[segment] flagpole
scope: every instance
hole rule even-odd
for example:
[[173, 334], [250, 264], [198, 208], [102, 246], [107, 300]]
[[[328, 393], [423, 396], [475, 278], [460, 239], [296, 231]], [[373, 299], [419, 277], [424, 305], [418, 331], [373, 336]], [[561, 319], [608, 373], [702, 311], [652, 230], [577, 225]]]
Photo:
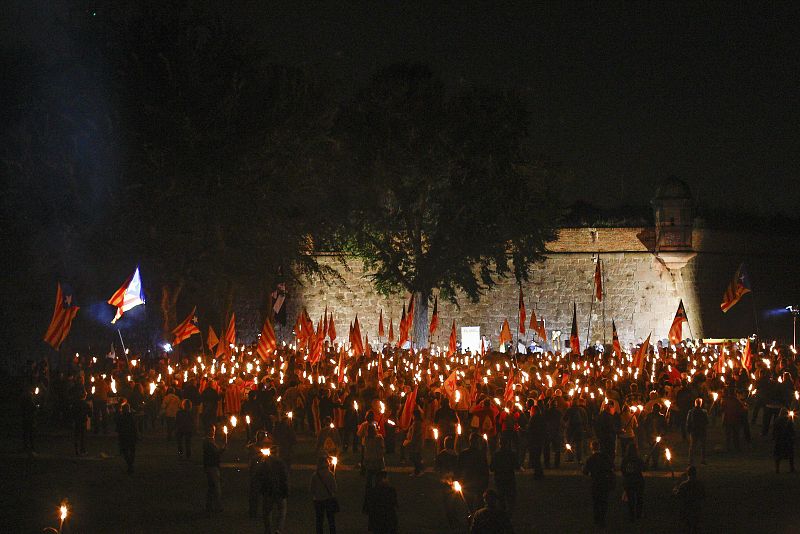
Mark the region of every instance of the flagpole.
[[127, 350], [125, 347], [123, 339], [121, 335], [121, 332], [119, 328], [118, 330], [118, 334], [122, 345], [123, 351], [124, 356], [125, 354], [126, 362], [128, 361]]
[[751, 290], [750, 292], [752, 297], [751, 299], [753, 314], [755, 331], [757, 336], [759, 335], [759, 331], [757, 314], [757, 310], [755, 300], [755, 293]]
[[587, 323], [587, 332], [586, 345], [588, 349], [589, 344], [591, 325], [592, 314], [594, 301], [594, 286], [592, 289], [592, 299], [590, 303], [590, 310], [588, 319]]
[[[602, 292], [603, 300], [601, 301], [602, 309], [602, 318], [603, 340], [603, 344], [605, 345], [607, 340], [606, 335], [605, 324], [605, 303], [606, 299], [605, 290], [606, 285], [605, 272], [601, 265], [601, 272]], [[598, 261], [600, 261], [599, 252], [598, 253]]]

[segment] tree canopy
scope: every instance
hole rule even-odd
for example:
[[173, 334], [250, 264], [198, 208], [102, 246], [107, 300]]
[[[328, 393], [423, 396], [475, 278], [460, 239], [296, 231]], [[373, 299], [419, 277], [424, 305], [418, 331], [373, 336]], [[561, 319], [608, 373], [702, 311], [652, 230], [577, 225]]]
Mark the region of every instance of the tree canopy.
[[[542, 259], [546, 242], [554, 237], [555, 207], [551, 175], [524, 154], [528, 117], [523, 105], [512, 93], [471, 87], [449, 88], [424, 65], [398, 64], [380, 71], [352, 101], [344, 105], [334, 127], [339, 157], [338, 182], [347, 195], [348, 217], [341, 235], [342, 249], [363, 260], [378, 290], [386, 293], [409, 292], [418, 296], [416, 309], [419, 319], [427, 315], [427, 302], [435, 289], [454, 302], [459, 291], [475, 301], [500, 276], [514, 275], [518, 281], [527, 280], [529, 265]], [[424, 343], [427, 338], [427, 321], [417, 320], [416, 338]]]

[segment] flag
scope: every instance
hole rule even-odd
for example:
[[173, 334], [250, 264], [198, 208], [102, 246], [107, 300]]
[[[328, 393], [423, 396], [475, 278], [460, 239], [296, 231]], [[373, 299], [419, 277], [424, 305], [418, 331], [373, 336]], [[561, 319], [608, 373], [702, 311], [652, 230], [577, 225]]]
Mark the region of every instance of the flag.
[[372, 355], [372, 349], [368, 339], [368, 334], [365, 333], [364, 338], [364, 352], [367, 359], [370, 359]]
[[639, 348], [634, 358], [633, 363], [634, 368], [637, 368], [641, 373], [644, 368], [648, 353], [650, 344], [650, 340], [652, 333], [650, 333], [647, 338], [644, 342]]
[[333, 314], [331, 311], [328, 323], [327, 334], [331, 342], [334, 343], [337, 336], [334, 320]]
[[737, 303], [745, 293], [751, 292], [751, 288], [749, 278], [746, 273], [744, 264], [741, 264], [737, 270], [733, 278], [724, 293], [722, 302], [720, 305], [722, 312], [725, 313]]
[[485, 355], [485, 337], [483, 336], [481, 336], [481, 354], [482, 360]]
[[198, 320], [196, 316], [196, 307], [194, 307], [191, 312], [172, 332], [174, 339], [171, 345], [176, 346], [193, 335], [201, 333], [198, 327]]
[[612, 318], [612, 343], [613, 351], [616, 352], [617, 356], [620, 357], [622, 356], [622, 351], [620, 342], [618, 336], [614, 321]]
[[214, 330], [213, 327], [209, 326], [208, 334], [207, 339], [207, 345], [209, 349], [213, 349], [219, 342], [217, 335]]
[[407, 322], [406, 317], [406, 311], [405, 304], [403, 304], [403, 309], [400, 321], [399, 328], [400, 329], [399, 334], [399, 346], [402, 347], [408, 339], [408, 331], [406, 325]]
[[324, 341], [327, 332], [324, 329], [323, 318], [320, 318], [317, 325], [316, 331], [312, 333], [309, 339], [309, 363], [313, 365], [317, 363], [322, 356]]
[[499, 337], [499, 345], [503, 345], [504, 343], [512, 341], [512, 336], [510, 331], [510, 327], [507, 319], [505, 319], [501, 327], [501, 331]]
[[680, 343], [683, 339], [682, 332], [682, 323], [688, 320], [681, 298], [678, 309], [674, 318], [668, 334], [668, 337], [671, 344], [676, 345]]
[[742, 359], [742, 366], [749, 372], [751, 371], [753, 362], [753, 357], [750, 344], [750, 340], [748, 337], [746, 344], [743, 354]]
[[351, 347], [355, 350], [354, 354], [357, 356], [364, 353], [364, 348], [361, 334], [360, 329], [360, 325], [356, 313], [353, 329], [353, 343], [355, 346]]
[[603, 293], [603, 286], [601, 268], [601, 261], [598, 256], [596, 263], [596, 267], [594, 275], [595, 297], [598, 302], [602, 301]]
[[445, 379], [443, 383], [442, 388], [447, 395], [450, 399], [453, 404], [455, 403], [455, 394], [457, 387], [457, 371], [453, 370], [451, 374]]
[[394, 336], [393, 323], [391, 318], [390, 317], [390, 322], [388, 336], [388, 340], [391, 344], [394, 340]]
[[538, 321], [536, 315], [535, 310], [531, 310], [531, 316], [530, 320], [529, 329], [538, 334], [539, 332], [538, 325]]
[[407, 395], [403, 410], [399, 420], [399, 425], [400, 429], [406, 429], [410, 426], [414, 410], [416, 407], [416, 401], [418, 386], [415, 386], [414, 391]]
[[382, 381], [384, 377], [383, 371], [382, 358], [382, 351], [378, 351], [377, 371], [378, 381]]
[[447, 356], [449, 357], [453, 355], [457, 352], [457, 336], [456, 331], [455, 320], [453, 320], [450, 333], [449, 340]]
[[383, 320], [382, 309], [380, 311], [379, 317], [378, 330], [378, 334], [379, 338], [383, 337], [385, 335], [384, 324]]
[[581, 353], [578, 331], [576, 313], [576, 305], [577, 304], [573, 303], [573, 314], [571, 331], [570, 338], [571, 353], [580, 355]]
[[277, 347], [277, 338], [271, 320], [268, 316], [266, 319], [259, 338], [256, 351], [263, 361], [267, 361], [269, 354], [275, 351]]
[[108, 301], [110, 305], [115, 306], [117, 309], [114, 319], [110, 322], [113, 324], [126, 312], [134, 307], [145, 303], [141, 280], [138, 265], [134, 272], [112, 296]]
[[520, 287], [519, 292], [519, 301], [518, 305], [519, 313], [519, 334], [525, 334], [526, 332], [525, 324], [526, 320], [526, 313], [523, 296], [522, 290]]
[[236, 313], [232, 313], [228, 326], [223, 335], [217, 347], [216, 356], [218, 357], [222, 355], [230, 354], [231, 350], [231, 345], [236, 345], [235, 314]]
[[345, 372], [344, 369], [345, 368], [344, 363], [345, 352], [343, 347], [341, 347], [340, 350], [338, 365], [338, 377], [337, 382], [340, 384], [344, 383]]
[[514, 370], [512, 367], [508, 377], [508, 381], [505, 388], [504, 393], [504, 402], [514, 401]]
[[271, 294], [272, 305], [272, 309], [275, 323], [285, 326], [287, 317], [286, 310], [286, 286], [284, 282], [278, 282]]
[[436, 331], [438, 327], [439, 322], [438, 311], [438, 296], [435, 298], [433, 310], [429, 330], [429, 338], [432, 338]]
[[71, 325], [79, 309], [73, 302], [73, 296], [69, 290], [64, 291], [60, 283], [58, 283], [54, 310], [52, 318], [43, 340], [50, 345], [53, 349], [58, 349], [67, 336], [71, 328]]

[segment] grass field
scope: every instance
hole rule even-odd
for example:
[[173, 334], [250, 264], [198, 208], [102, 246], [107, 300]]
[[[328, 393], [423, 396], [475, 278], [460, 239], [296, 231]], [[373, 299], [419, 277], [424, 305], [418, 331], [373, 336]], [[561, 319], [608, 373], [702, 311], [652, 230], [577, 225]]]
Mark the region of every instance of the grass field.
[[[245, 455], [243, 437], [234, 437], [224, 458], [223, 481], [224, 512], [210, 517], [204, 510], [205, 478], [200, 462], [200, 439], [195, 438], [195, 455], [190, 462], [177, 459], [173, 445], [158, 433], [146, 434], [139, 446], [135, 475], [128, 476], [118, 455], [114, 434], [87, 437], [88, 457], [73, 457], [69, 432], [40, 428], [38, 456], [29, 461], [19, 450], [21, 443], [11, 424], [0, 438], [0, 533], [36, 533], [46, 526], [57, 526], [57, 507], [62, 498], [69, 498], [71, 511], [64, 533], [262, 533], [262, 522], [247, 519], [248, 472], [237, 467]], [[737, 455], [720, 453], [721, 433], [718, 426], [711, 432], [709, 464], [699, 471], [706, 485], [705, 532], [758, 532], [787, 533], [800, 532], [800, 475], [774, 474], [771, 458], [771, 443], [755, 435], [752, 449]], [[547, 471], [544, 480], [533, 480], [528, 471], [518, 475], [518, 501], [513, 520], [517, 533], [550, 532], [593, 532], [588, 480], [579, 473], [577, 464], [566, 463], [560, 469]], [[401, 533], [447, 533], [442, 488], [434, 473], [412, 479], [396, 457], [388, 460], [392, 468], [388, 479], [398, 490]], [[619, 482], [610, 509], [608, 532], [680, 533], [677, 506], [669, 495], [675, 483], [668, 472], [648, 473], [645, 490], [645, 518], [636, 526], [627, 521]], [[355, 459], [343, 458], [337, 473], [342, 511], [336, 518], [339, 533], [366, 533], [366, 517], [360, 513], [364, 479], [348, 467]], [[314, 517], [307, 486], [311, 471], [299, 465], [291, 471], [286, 533], [314, 532]], [[671, 435], [677, 471], [685, 467], [686, 447]], [[300, 443], [300, 462], [311, 457], [309, 442]]]

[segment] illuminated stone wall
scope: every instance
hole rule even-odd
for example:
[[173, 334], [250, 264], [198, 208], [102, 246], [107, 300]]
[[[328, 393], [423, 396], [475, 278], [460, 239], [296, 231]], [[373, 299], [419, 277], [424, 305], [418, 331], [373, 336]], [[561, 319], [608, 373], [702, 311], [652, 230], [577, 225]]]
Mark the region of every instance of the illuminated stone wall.
[[[613, 317], [623, 344], [639, 342], [652, 331], [654, 339], [665, 338], [680, 299], [684, 301], [693, 335], [710, 337], [739, 337], [755, 331], [752, 298], [749, 294], [725, 316], [719, 309], [722, 294], [740, 262], [745, 262], [750, 271], [759, 310], [773, 310], [800, 299], [800, 274], [795, 255], [796, 245], [779, 236], [748, 235], [696, 229], [693, 238], [696, 255], [680, 270], [668, 270], [652, 252], [654, 237], [653, 228], [571, 228], [560, 230], [558, 239], [550, 244], [547, 260], [531, 269], [530, 282], [523, 286], [526, 307], [545, 320], [549, 331], [560, 330], [568, 337], [571, 323], [572, 301], [576, 302], [581, 343], [585, 343], [591, 308], [591, 341], [603, 340], [603, 309], [605, 313], [605, 338], [610, 342]], [[313, 320], [317, 321], [326, 306], [334, 312], [339, 336], [347, 336], [348, 325], [357, 312], [364, 332], [372, 339], [376, 337], [379, 311], [383, 309], [387, 328], [391, 316], [396, 328], [405, 296], [386, 298], [373, 291], [359, 261], [352, 261], [347, 272], [339, 268], [343, 281], [328, 285], [317, 279], [307, 280], [304, 285], [290, 288], [288, 330], [301, 306], [306, 306]], [[517, 325], [517, 286], [512, 278], [502, 280], [475, 304], [463, 297], [459, 299], [460, 308], [440, 301], [440, 330], [433, 341], [446, 345], [451, 319], [459, 326], [480, 326], [482, 332], [496, 341], [502, 321], [507, 317], [514, 332]], [[767, 316], [759, 315], [761, 333], [788, 336], [790, 322], [779, 315]], [[592, 302], [594, 258], [598, 253], [603, 261], [605, 284], [604, 304]]]

